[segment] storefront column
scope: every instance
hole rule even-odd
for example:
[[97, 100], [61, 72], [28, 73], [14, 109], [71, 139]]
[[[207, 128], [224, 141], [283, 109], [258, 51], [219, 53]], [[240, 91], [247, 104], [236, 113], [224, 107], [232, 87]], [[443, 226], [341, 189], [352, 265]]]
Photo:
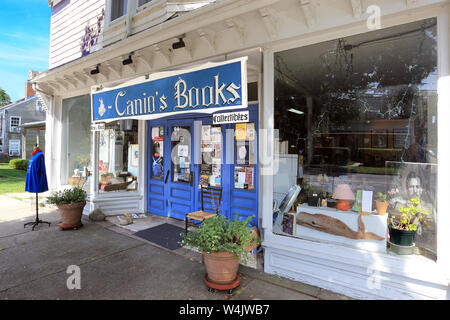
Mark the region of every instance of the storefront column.
[[263, 103], [262, 114], [260, 118], [260, 128], [262, 128], [260, 135], [259, 143], [260, 156], [259, 154], [261, 185], [262, 194], [261, 201], [261, 206], [263, 234], [263, 239], [270, 238], [272, 232], [273, 184], [273, 174], [276, 169], [274, 165], [274, 118], [273, 99], [274, 86], [273, 81], [274, 77], [273, 68], [273, 52], [264, 49], [263, 54]]
[[439, 15], [437, 20], [438, 52], [438, 67], [439, 71], [438, 90], [438, 162], [438, 181], [437, 222], [437, 256], [439, 266], [447, 271], [448, 280], [450, 278], [450, 234], [448, 231], [450, 224], [449, 205], [447, 200], [449, 196], [450, 166], [450, 150], [447, 139], [450, 137], [450, 127], [448, 124], [450, 121], [450, 28], [450, 6], [446, 5], [446, 10], [442, 10]]
[[46, 116], [46, 123], [45, 142], [46, 148], [45, 152], [46, 164], [47, 178], [50, 191], [57, 189], [60, 185], [61, 163], [61, 133], [62, 135], [61, 126], [61, 120], [62, 100], [60, 96], [56, 96], [49, 102], [48, 109]]

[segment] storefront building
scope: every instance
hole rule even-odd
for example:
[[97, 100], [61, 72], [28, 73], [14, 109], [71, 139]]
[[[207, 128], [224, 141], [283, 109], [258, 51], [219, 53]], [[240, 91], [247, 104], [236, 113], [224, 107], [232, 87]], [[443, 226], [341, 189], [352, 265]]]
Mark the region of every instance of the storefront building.
[[[144, 16], [172, 10], [170, 1], [132, 2], [118, 19], [114, 1], [94, 1], [102, 15], [98, 38], [90, 53], [59, 65], [53, 57], [53, 68], [34, 77], [35, 89], [47, 102], [46, 145], [46, 162], [51, 189], [79, 185], [90, 192], [85, 214], [99, 207], [107, 214], [148, 213], [178, 219], [199, 207], [200, 185], [223, 187], [221, 213], [229, 217], [254, 217], [251, 223], [261, 229], [264, 252], [264, 270], [360, 299], [449, 299], [450, 259], [450, 238], [446, 229], [450, 224], [445, 205], [448, 188], [450, 154], [444, 145], [450, 134], [445, 122], [449, 119], [450, 89], [450, 4], [446, 1], [305, 1], [255, 1], [231, 0], [211, 3], [164, 22], [141, 22]], [[419, 198], [429, 213], [416, 235], [414, 253], [406, 255], [395, 254], [388, 240], [387, 223], [410, 198]], [[295, 184], [303, 186], [291, 214], [294, 227], [288, 228], [273, 217], [273, 210]], [[389, 195], [388, 215], [377, 214], [374, 197], [379, 191]], [[338, 211], [333, 203], [338, 200], [355, 200], [348, 209]], [[72, 3], [54, 13], [69, 15]], [[338, 186], [347, 186], [347, 195], [339, 195]]]

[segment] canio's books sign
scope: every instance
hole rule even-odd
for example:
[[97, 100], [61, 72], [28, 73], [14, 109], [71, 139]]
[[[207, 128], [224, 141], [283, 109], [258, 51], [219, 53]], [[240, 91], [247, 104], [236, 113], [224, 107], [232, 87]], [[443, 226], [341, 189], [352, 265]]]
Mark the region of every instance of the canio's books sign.
[[174, 114], [193, 112], [213, 113], [222, 110], [234, 109], [247, 107], [247, 88], [246, 65], [247, 57], [244, 57], [220, 63], [208, 63], [191, 69], [157, 73], [151, 75], [147, 77], [142, 77], [116, 87], [103, 89], [93, 88], [91, 95], [92, 117], [93, 122], [105, 122], [122, 119], [153, 119]]

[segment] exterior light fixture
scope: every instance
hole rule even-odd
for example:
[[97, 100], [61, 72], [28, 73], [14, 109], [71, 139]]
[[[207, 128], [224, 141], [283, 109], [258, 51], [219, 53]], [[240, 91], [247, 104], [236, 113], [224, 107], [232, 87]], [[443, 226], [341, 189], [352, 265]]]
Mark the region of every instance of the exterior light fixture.
[[131, 55], [129, 55], [127, 59], [123, 60], [122, 63], [124, 65], [128, 65], [133, 63], [133, 61], [131, 57]]
[[96, 68], [90, 71], [90, 74], [93, 75], [100, 73], [99, 66], [98, 64], [96, 67]]
[[185, 41], [184, 43], [183, 38], [179, 38], [179, 41], [172, 44], [172, 47], [174, 50], [185, 47]]
[[291, 109], [286, 110], [293, 113], [300, 114], [300, 115], [304, 114], [304, 112], [293, 108], [289, 108]]

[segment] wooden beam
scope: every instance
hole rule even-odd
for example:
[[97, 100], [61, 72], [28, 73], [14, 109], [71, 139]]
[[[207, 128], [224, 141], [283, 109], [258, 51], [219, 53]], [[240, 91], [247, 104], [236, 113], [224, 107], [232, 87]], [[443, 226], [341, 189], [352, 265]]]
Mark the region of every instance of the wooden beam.
[[197, 32], [200, 37], [203, 41], [207, 43], [208, 46], [213, 53], [216, 53], [217, 51], [216, 45], [215, 42], [215, 35], [211, 35], [206, 33], [203, 29], [198, 29]]
[[269, 11], [268, 8], [261, 8], [260, 10], [259, 8], [259, 13], [265, 28], [270, 38], [274, 39], [277, 35], [276, 26], [276, 22], [272, 15]]
[[153, 47], [155, 54], [160, 54], [164, 59], [168, 65], [171, 65], [172, 63], [172, 58], [170, 53], [166, 51], [163, 50], [160, 46], [161, 45], [155, 44], [157, 45], [153, 45]]
[[152, 53], [147, 50], [141, 50], [137, 52], [136, 51], [135, 56], [136, 58], [144, 63], [150, 70], [153, 69], [152, 62]]
[[313, 6], [310, 1], [311, 0], [300, 0], [300, 6], [303, 12], [306, 23], [309, 28], [311, 28], [315, 26], [317, 22], [316, 19]]
[[238, 25], [234, 19], [226, 19], [225, 22], [229, 30], [231, 30], [237, 37], [241, 44], [242, 45], [244, 44], [245, 40], [244, 30]]
[[122, 70], [121, 65], [118, 65], [112, 62], [113, 61], [109, 61], [102, 64], [105, 68], [106, 68], [114, 73], [116, 77], [120, 78], [122, 75]]

